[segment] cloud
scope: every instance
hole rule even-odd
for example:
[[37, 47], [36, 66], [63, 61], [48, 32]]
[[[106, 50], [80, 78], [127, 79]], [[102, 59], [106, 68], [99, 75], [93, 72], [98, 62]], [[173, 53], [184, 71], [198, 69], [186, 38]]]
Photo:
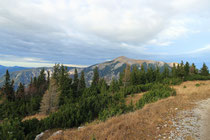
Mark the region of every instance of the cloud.
[[205, 47], [194, 50], [188, 53], [192, 54], [195, 54], [208, 53], [210, 52], [210, 45], [206, 45]]
[[[64, 63], [88, 65], [122, 55], [132, 56], [139, 55], [145, 56], [148, 52], [148, 45], [161, 46], [170, 46], [178, 39], [189, 34], [198, 33], [199, 29], [190, 26], [197, 23], [200, 17], [208, 13], [208, 8], [210, 3], [206, 0], [157, 0], [129, 0], [131, 1], [123, 0], [52, 0], [4, 0], [0, 1], [0, 54], [10, 55], [11, 59], [20, 58], [32, 58], [38, 61], [44, 61], [54, 63]], [[0, 56], [0, 59], [4, 58]]]

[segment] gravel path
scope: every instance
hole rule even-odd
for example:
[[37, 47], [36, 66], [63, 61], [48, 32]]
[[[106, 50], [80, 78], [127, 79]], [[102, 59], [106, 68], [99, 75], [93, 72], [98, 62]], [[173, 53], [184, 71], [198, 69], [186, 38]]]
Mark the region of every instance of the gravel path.
[[178, 113], [176, 117], [172, 120], [174, 129], [170, 134], [170, 139], [183, 140], [187, 139], [192, 140], [190, 139], [201, 140], [210, 140], [210, 99], [206, 99], [208, 100], [204, 100], [197, 103], [196, 107], [192, 110], [182, 111]]

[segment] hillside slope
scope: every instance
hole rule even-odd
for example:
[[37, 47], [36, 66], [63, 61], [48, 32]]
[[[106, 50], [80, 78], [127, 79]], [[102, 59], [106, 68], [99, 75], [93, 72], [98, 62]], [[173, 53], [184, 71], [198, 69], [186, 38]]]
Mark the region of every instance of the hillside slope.
[[[180, 120], [178, 116], [183, 113], [190, 118], [192, 114], [185, 114], [189, 111], [196, 107], [198, 102], [206, 99], [210, 98], [210, 81], [194, 81], [192, 82], [185, 82], [178, 86], [174, 86], [177, 92], [177, 96], [167, 98], [151, 104], [146, 105], [143, 109], [130, 113], [108, 119], [107, 121], [96, 124], [93, 123], [85, 126], [78, 130], [77, 128], [73, 129], [69, 129], [61, 131], [55, 135], [55, 134], [47, 139], [54, 140], [59, 139], [64, 140], [75, 139], [88, 140], [93, 138], [93, 136], [98, 140], [102, 140], [109, 139], [107, 140], [126, 139], [126, 140], [133, 139], [139, 140], [142, 139], [176, 139], [180, 138], [191, 139], [199, 139], [201, 136], [195, 136], [194, 132], [188, 133], [188, 131], [182, 131], [186, 133], [181, 135], [179, 123]], [[178, 125], [173, 125], [177, 123]]]

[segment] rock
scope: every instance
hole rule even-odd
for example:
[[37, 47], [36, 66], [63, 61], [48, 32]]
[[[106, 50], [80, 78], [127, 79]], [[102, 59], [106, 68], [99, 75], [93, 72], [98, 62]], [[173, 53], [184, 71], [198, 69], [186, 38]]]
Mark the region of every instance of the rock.
[[78, 128], [79, 131], [81, 129], [85, 127], [83, 126], [79, 127]]
[[34, 138], [36, 139], [34, 140], [40, 140], [41, 138], [44, 134], [44, 132], [42, 132]]
[[60, 130], [55, 132], [52, 134], [52, 137], [55, 136], [62, 134], [64, 133], [62, 132], [64, 131]]

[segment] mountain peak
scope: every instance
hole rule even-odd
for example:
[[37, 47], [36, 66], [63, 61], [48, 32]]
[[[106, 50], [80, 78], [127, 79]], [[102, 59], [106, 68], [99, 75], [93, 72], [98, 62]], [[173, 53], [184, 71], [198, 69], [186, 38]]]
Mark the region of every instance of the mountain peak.
[[119, 60], [117, 61], [122, 60], [126, 60], [130, 59], [124, 56], [120, 56], [114, 59], [115, 60]]

